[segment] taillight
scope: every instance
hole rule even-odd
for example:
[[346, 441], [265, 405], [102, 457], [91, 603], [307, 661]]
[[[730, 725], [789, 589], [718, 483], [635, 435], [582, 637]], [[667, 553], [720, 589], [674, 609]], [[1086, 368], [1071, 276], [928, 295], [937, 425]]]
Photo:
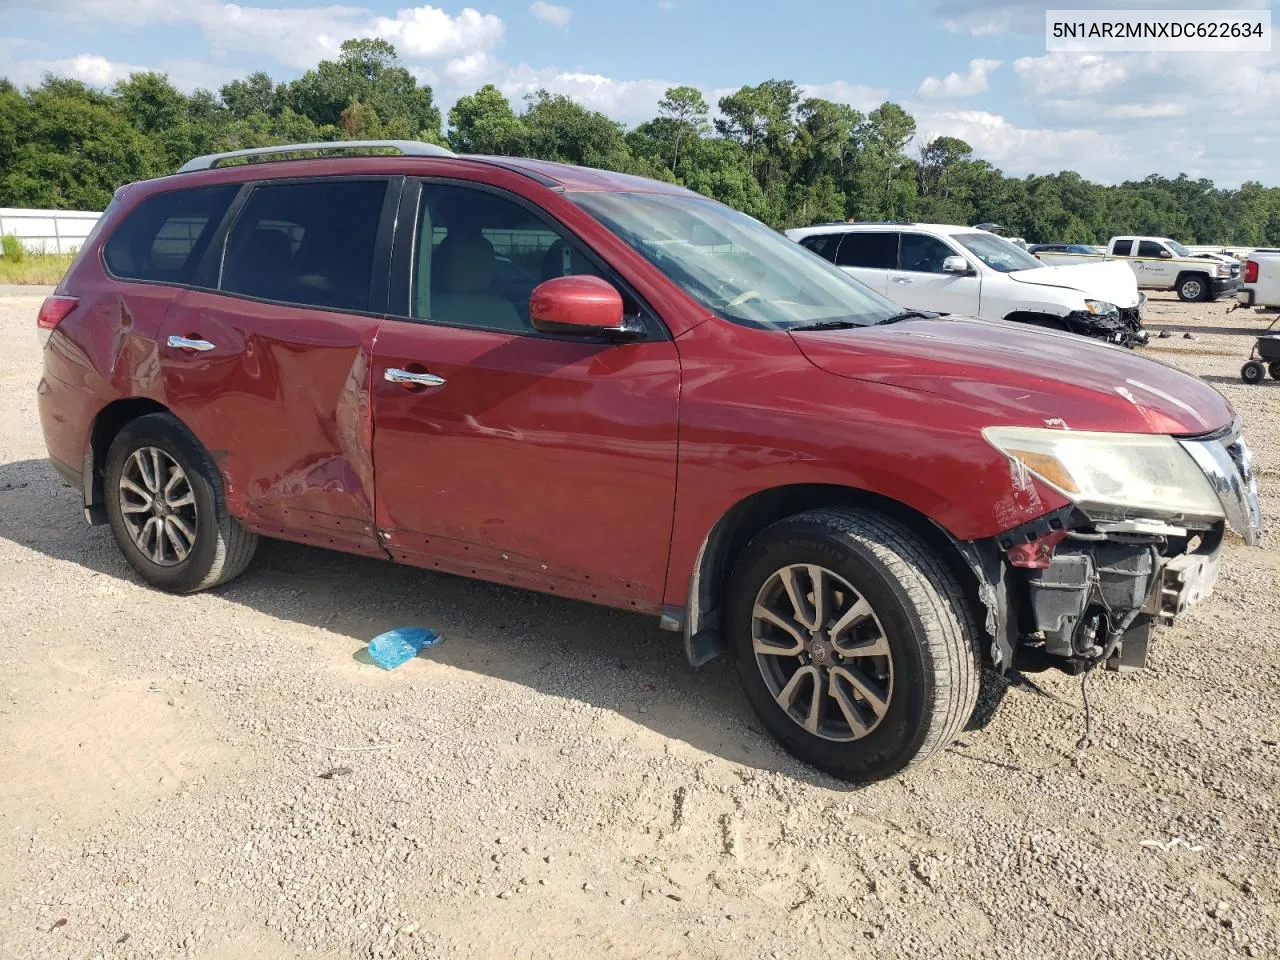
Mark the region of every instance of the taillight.
[[1246, 261], [1244, 271], [1244, 283], [1256, 283], [1258, 278], [1259, 268], [1258, 262], [1250, 259]]
[[38, 313], [36, 323], [38, 335], [42, 346], [47, 344], [52, 332], [79, 303], [79, 298], [55, 295], [45, 299]]

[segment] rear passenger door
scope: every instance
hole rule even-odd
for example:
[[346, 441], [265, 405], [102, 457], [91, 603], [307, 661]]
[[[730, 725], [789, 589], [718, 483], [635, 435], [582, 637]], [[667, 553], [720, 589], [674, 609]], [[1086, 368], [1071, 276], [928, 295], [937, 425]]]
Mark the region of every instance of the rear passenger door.
[[948, 257], [959, 256], [969, 262], [968, 257], [939, 238], [928, 234], [904, 231], [900, 235], [898, 251], [898, 269], [890, 271], [887, 296], [906, 308], [970, 316], [979, 315], [981, 283], [980, 273], [961, 274], [944, 272], [943, 263]]
[[882, 296], [887, 293], [888, 271], [896, 265], [897, 247], [897, 234], [889, 231], [850, 231], [842, 236], [834, 255], [836, 265]]
[[187, 290], [167, 316], [158, 346], [166, 402], [208, 449], [222, 472], [229, 511], [252, 529], [272, 535], [379, 555], [374, 529], [369, 382], [372, 346], [386, 308], [391, 229], [403, 178], [318, 178], [250, 184], [243, 189], [201, 270], [195, 289]]

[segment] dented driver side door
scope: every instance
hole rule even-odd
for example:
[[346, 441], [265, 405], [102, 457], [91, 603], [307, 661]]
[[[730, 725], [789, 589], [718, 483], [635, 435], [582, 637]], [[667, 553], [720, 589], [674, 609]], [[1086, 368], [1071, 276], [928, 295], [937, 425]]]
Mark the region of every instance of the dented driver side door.
[[232, 207], [201, 289], [186, 290], [168, 314], [159, 341], [164, 392], [169, 406], [194, 432], [219, 465], [229, 511], [259, 533], [381, 556], [373, 526], [372, 430], [369, 404], [370, 357], [385, 308], [390, 224], [403, 180], [383, 177], [270, 182], [249, 187]]

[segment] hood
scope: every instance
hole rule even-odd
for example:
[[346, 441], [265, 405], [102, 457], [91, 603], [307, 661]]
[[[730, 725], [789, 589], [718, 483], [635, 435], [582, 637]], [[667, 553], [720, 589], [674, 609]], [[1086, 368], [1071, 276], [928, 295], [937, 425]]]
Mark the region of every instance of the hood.
[[816, 366], [834, 375], [936, 394], [982, 414], [993, 425], [1047, 426], [1078, 430], [1195, 435], [1213, 432], [1231, 426], [1235, 414], [1225, 399], [1204, 381], [1156, 361], [1073, 334], [1052, 332], [1003, 321], [941, 318], [835, 331], [798, 331], [791, 334], [802, 353]]
[[1123, 261], [1106, 261], [1097, 263], [1048, 266], [1012, 272], [1009, 276], [1020, 283], [1069, 289], [1079, 291], [1086, 298], [1110, 302], [1121, 308], [1135, 307], [1138, 303], [1138, 292], [1136, 276], [1131, 268]]

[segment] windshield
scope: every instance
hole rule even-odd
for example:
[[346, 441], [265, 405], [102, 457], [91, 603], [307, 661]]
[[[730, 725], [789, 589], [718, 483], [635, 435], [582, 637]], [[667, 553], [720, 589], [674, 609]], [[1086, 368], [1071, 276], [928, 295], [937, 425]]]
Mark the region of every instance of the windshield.
[[781, 330], [815, 323], [840, 321], [860, 326], [872, 325], [901, 312], [901, 308], [872, 291], [836, 267], [758, 221], [718, 203], [692, 195], [600, 192], [578, 192], [567, 195], [667, 276], [694, 299], [726, 320], [754, 327]]
[[1042, 262], [1006, 239], [989, 233], [965, 233], [952, 235], [952, 239], [957, 241], [989, 267], [999, 272], [1006, 273], [1046, 266]]
[[1173, 251], [1176, 256], [1183, 257], [1192, 257], [1193, 255], [1189, 249], [1176, 241], [1170, 240], [1166, 240], [1167, 246]]

